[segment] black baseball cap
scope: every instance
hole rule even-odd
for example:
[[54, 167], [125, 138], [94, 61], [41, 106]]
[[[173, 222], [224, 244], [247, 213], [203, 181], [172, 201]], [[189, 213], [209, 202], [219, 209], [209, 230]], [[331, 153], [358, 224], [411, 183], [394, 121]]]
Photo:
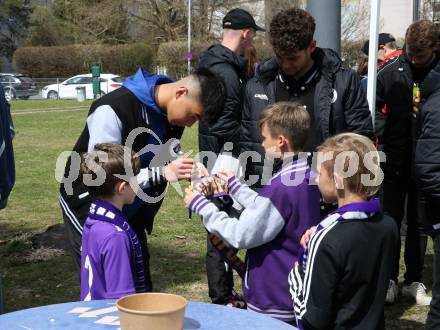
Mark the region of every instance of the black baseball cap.
[[[378, 47], [382, 46], [390, 42], [393, 42], [397, 40], [390, 34], [388, 33], [380, 33], [378, 37]], [[368, 56], [369, 52], [369, 40], [367, 40], [364, 44], [362, 48], [362, 52], [366, 55]]]
[[256, 25], [255, 21], [251, 14], [245, 10], [237, 8], [233, 9], [226, 14], [223, 20], [223, 29], [232, 29], [237, 30], [241, 29], [252, 28], [258, 31], [265, 31], [265, 29], [260, 27]]

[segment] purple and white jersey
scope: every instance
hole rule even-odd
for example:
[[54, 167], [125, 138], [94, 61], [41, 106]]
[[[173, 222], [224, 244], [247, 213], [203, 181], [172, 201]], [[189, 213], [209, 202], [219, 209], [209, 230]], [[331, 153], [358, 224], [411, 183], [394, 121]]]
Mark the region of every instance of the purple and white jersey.
[[301, 235], [309, 228], [319, 223], [319, 191], [317, 186], [309, 184], [312, 176], [311, 169], [307, 159], [295, 157], [294, 159], [285, 161], [285, 166], [276, 174], [272, 178], [270, 182], [257, 193], [234, 177], [229, 179], [228, 184], [231, 195], [245, 208], [238, 219], [231, 217], [201, 195], [194, 198], [190, 205], [191, 210], [202, 217], [202, 221], [208, 231], [218, 236], [234, 247], [247, 249], [246, 258], [246, 270], [242, 283], [243, 291], [247, 304], [248, 310], [274, 317], [287, 322], [293, 321], [295, 317], [291, 298], [288, 292], [289, 288], [287, 277], [292, 267], [298, 259]]
[[81, 288], [80, 299], [86, 301], [100, 299], [115, 299], [125, 295], [134, 293], [136, 292], [133, 274], [133, 269], [130, 245], [130, 241], [126, 233], [119, 227], [110, 223], [93, 219], [89, 217], [84, 224], [82, 240], [81, 273]]

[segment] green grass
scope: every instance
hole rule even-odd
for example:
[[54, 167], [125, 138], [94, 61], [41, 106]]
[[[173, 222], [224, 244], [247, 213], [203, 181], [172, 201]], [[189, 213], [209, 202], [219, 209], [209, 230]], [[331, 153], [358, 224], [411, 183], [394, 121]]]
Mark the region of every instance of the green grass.
[[91, 100], [86, 100], [83, 102], [79, 102], [75, 100], [13, 100], [11, 103], [11, 107], [12, 111], [17, 111], [15, 112], [23, 111], [27, 111], [32, 110], [37, 111], [41, 109], [45, 109], [45, 110], [53, 108], [59, 109], [60, 108], [65, 108], [67, 109], [77, 107], [89, 107], [92, 102]]
[[[14, 144], [16, 163], [16, 184], [10, 196], [8, 207], [0, 212], [0, 270], [3, 286], [5, 310], [10, 311], [42, 305], [79, 300], [79, 279], [70, 256], [56, 254], [45, 261], [30, 261], [29, 254], [34, 250], [27, 239], [34, 233], [43, 231], [50, 225], [62, 222], [61, 213], [58, 203], [58, 183], [55, 178], [55, 166], [60, 153], [71, 149], [84, 126], [88, 108], [73, 109], [77, 107], [89, 106], [90, 102], [64, 101], [28, 101], [12, 101], [13, 118], [16, 130]], [[191, 300], [208, 301], [206, 276], [204, 262], [206, 239], [205, 231], [197, 218], [188, 221], [188, 211], [184, 208], [182, 197], [171, 187], [156, 218], [152, 235], [148, 237], [151, 251], [151, 266], [155, 290], [181, 294]], [[415, 307], [409, 300], [401, 299], [396, 305], [386, 307], [387, 329], [419, 329], [425, 320], [428, 307]], [[197, 128], [186, 129], [182, 142], [183, 150], [197, 150]], [[427, 258], [425, 274], [427, 285], [431, 284], [432, 244], [430, 243]], [[70, 111], [60, 112], [43, 112], [48, 108], [65, 109]], [[236, 287], [240, 288], [240, 282], [237, 278]]]
[[[43, 112], [44, 108], [66, 108], [87, 104], [74, 101], [54, 101], [35, 101], [33, 109], [26, 103], [31, 101], [14, 101], [11, 106], [16, 133], [14, 144], [16, 167], [16, 184], [11, 194], [7, 208], [0, 212], [0, 262], [5, 300], [5, 310], [9, 311], [58, 302], [79, 300], [79, 280], [70, 257], [66, 255], [55, 257], [49, 260], [31, 263], [26, 261], [26, 257], [32, 249], [25, 239], [10, 242], [11, 238], [28, 233], [35, 233], [43, 231], [50, 225], [62, 222], [61, 212], [58, 203], [58, 183], [55, 178], [55, 166], [61, 152], [70, 150], [84, 127], [87, 111]], [[171, 186], [156, 220], [153, 233], [149, 238], [151, 253], [152, 274], [155, 287], [157, 291], [179, 292], [190, 299], [207, 301], [206, 277], [204, 267], [205, 232], [197, 218], [188, 221], [188, 211], [184, 208], [182, 199]], [[181, 143], [185, 150], [195, 150], [197, 143], [197, 128], [186, 131]]]

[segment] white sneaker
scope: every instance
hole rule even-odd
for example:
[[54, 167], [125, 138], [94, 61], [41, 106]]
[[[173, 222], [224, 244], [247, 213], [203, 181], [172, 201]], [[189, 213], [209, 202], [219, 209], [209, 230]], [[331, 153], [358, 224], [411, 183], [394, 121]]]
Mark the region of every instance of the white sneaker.
[[395, 281], [391, 280], [389, 282], [389, 286], [387, 292], [385, 302], [390, 304], [394, 303], [397, 298], [398, 292], [398, 287]]
[[426, 292], [426, 288], [423, 283], [417, 282], [412, 282], [409, 286], [405, 284], [402, 288], [402, 294], [413, 298], [416, 300], [416, 304], [425, 306], [430, 305], [430, 304], [432, 297], [429, 296]]

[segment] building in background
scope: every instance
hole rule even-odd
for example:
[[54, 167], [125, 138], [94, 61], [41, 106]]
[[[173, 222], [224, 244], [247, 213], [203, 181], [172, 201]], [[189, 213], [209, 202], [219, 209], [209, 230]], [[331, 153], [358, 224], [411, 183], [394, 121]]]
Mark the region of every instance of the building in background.
[[380, 7], [380, 19], [381, 25], [380, 32], [385, 32], [390, 33], [398, 39], [404, 39], [405, 33], [408, 26], [412, 23], [413, 17], [413, 0], [382, 0]]

